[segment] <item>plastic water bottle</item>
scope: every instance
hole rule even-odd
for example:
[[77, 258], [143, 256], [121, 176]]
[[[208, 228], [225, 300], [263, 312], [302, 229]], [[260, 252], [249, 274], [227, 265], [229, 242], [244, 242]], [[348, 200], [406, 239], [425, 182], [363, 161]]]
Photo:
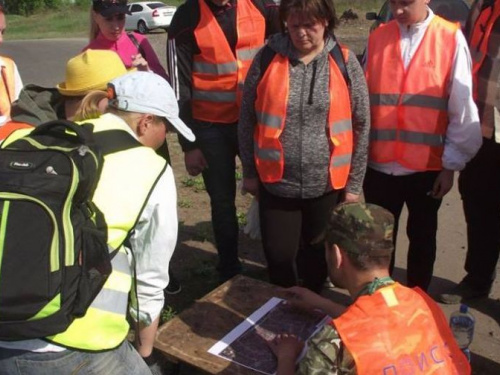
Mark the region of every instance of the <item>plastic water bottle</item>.
[[472, 341], [474, 332], [475, 320], [474, 316], [468, 311], [468, 306], [461, 304], [459, 310], [452, 313], [450, 317], [450, 320], [449, 324], [452, 332], [459, 347], [464, 353], [469, 361], [470, 363], [470, 353], [469, 346]]

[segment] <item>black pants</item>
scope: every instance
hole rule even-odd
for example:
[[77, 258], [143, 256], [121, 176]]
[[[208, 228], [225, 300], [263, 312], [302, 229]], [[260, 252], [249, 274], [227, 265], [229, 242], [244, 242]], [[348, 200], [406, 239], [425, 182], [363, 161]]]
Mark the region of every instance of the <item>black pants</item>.
[[238, 235], [239, 231], [236, 214], [235, 198], [236, 194], [236, 180], [235, 176], [236, 158], [238, 153], [237, 134], [237, 127], [232, 125], [224, 125], [215, 124], [196, 130], [197, 143], [209, 165], [202, 173], [205, 185], [210, 198], [213, 229], [219, 260], [217, 268], [222, 279], [227, 279], [241, 272], [242, 267], [238, 255]]
[[480, 289], [490, 289], [495, 277], [496, 267], [500, 251], [500, 144], [488, 139], [483, 139], [483, 144], [478, 153], [467, 165], [465, 169], [459, 175], [459, 190], [462, 196], [464, 212], [467, 225], [467, 236], [468, 246], [465, 267], [467, 272], [466, 281], [473, 286]]
[[317, 198], [309, 199], [303, 199], [285, 198], [273, 195], [261, 186], [259, 204], [262, 240], [264, 251], [268, 265], [270, 282], [287, 288], [298, 284], [298, 280], [302, 278], [302, 285], [314, 291], [319, 292], [327, 276], [327, 269], [325, 257], [324, 242], [322, 237], [332, 208], [338, 203], [339, 193], [334, 191]]
[[[409, 239], [409, 247], [407, 261], [407, 283], [409, 287], [418, 286], [424, 290], [428, 288], [432, 278], [434, 262], [436, 253], [437, 214], [442, 200], [432, 198], [428, 194], [432, 189], [435, 180], [439, 172], [432, 171], [415, 173], [407, 176], [393, 176], [368, 168], [364, 184], [365, 202], [376, 204], [389, 210], [395, 217], [394, 235], [393, 239], [395, 247], [397, 235], [399, 218], [404, 204], [406, 203], [408, 210], [407, 235]], [[390, 271], [393, 272], [395, 256], [393, 254]]]

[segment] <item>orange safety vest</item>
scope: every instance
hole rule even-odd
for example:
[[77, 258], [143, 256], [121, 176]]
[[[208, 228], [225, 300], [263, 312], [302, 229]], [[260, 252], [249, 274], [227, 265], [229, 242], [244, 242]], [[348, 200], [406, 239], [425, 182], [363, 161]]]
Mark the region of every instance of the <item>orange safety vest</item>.
[[33, 126], [28, 124], [14, 121], [9, 121], [2, 126], [0, 126], [0, 142], [7, 138], [13, 131], [24, 128], [30, 128]]
[[334, 326], [347, 350], [351, 353], [355, 362], [357, 373], [365, 375], [378, 374], [390, 375], [403, 374], [464, 375], [471, 374], [470, 366], [465, 356], [459, 348], [448, 326], [445, 316], [437, 304], [418, 288], [411, 289], [396, 283], [377, 290], [374, 294], [359, 297], [341, 316], [330, 323]]
[[200, 21], [193, 33], [201, 53], [194, 56], [192, 71], [192, 114], [194, 119], [210, 122], [233, 123], [237, 121], [239, 116], [239, 108], [245, 78], [255, 55], [264, 43], [265, 35], [265, 20], [261, 13], [250, 0], [238, 0], [236, 11], [236, 24], [237, 32], [236, 57], [232, 51], [222, 30], [212, 12], [204, 0], [199, 0], [200, 14]]
[[418, 171], [441, 170], [445, 136], [448, 124], [448, 89], [456, 47], [456, 34], [460, 27], [435, 15], [427, 29], [421, 43], [406, 70], [401, 56], [399, 27], [396, 21], [392, 21], [374, 31], [369, 38], [366, 76], [370, 95], [371, 121], [369, 160], [378, 163], [397, 162], [407, 168]]
[[[278, 182], [282, 179], [284, 170], [284, 153], [280, 138], [286, 124], [286, 115], [289, 92], [289, 58], [276, 53], [257, 87], [257, 96], [255, 104], [257, 119], [254, 135], [255, 150], [254, 155], [257, 170], [261, 181], [265, 183], [273, 183]], [[341, 71], [330, 54], [328, 56], [330, 69], [329, 86], [330, 105], [327, 122], [331, 153], [329, 170], [331, 186], [335, 189], [341, 189], [345, 187], [350, 170], [353, 146], [352, 119], [349, 90]], [[348, 49], [341, 48], [346, 62], [348, 58]]]
[[10, 117], [10, 112], [11, 104], [15, 98], [15, 65], [12, 59], [2, 56], [1, 57], [4, 65], [0, 67], [1, 71], [0, 96], [0, 115]]
[[487, 50], [492, 29], [496, 21], [500, 16], [500, 5], [498, 1], [494, 1], [493, 5], [482, 10], [473, 27], [470, 37], [470, 49], [473, 65], [472, 70], [473, 74], [474, 88], [473, 92], [475, 101], [478, 97], [477, 86], [478, 72], [482, 65], [487, 54]]

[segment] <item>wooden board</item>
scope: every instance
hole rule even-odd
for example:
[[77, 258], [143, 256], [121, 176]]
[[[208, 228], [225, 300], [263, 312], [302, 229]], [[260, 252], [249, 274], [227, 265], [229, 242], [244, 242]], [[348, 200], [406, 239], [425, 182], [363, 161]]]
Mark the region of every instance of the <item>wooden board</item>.
[[207, 352], [211, 347], [253, 312], [266, 302], [270, 298], [277, 295], [278, 287], [258, 280], [239, 275], [223, 284], [196, 302], [190, 307], [159, 328], [155, 343], [155, 347], [171, 360], [177, 362], [183, 362], [211, 374], [237, 375], [256, 374], [257, 372], [218, 357]]

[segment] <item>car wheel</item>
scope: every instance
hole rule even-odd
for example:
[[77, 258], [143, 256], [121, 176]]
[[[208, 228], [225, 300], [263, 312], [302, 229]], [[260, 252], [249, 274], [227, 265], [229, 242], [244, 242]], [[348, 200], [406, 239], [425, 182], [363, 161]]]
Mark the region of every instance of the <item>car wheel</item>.
[[141, 21], [138, 22], [137, 29], [140, 34], [147, 34], [149, 30], [145, 22], [141, 20]]

